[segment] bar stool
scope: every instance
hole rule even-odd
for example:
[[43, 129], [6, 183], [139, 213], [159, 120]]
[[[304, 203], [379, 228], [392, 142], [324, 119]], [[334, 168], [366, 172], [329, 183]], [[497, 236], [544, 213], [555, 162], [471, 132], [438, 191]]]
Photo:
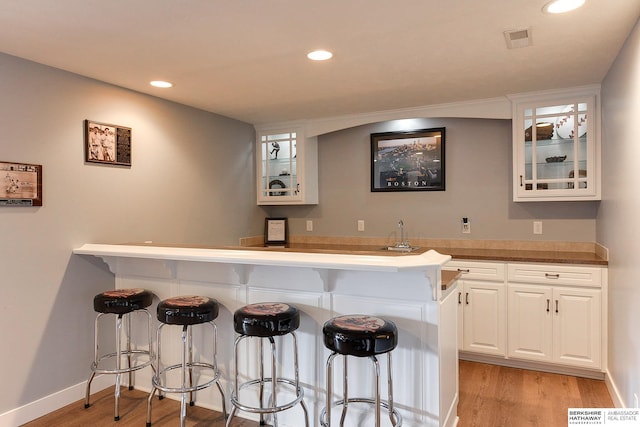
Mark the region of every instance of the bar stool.
[[[235, 376], [234, 389], [231, 396], [232, 409], [226, 424], [229, 427], [234, 416], [239, 411], [260, 414], [260, 425], [265, 425], [265, 414], [273, 414], [273, 426], [278, 427], [277, 413], [291, 408], [300, 403], [304, 412], [305, 420], [305, 426], [309, 427], [308, 411], [303, 399], [305, 393], [299, 383], [297, 338], [295, 331], [299, 328], [300, 316], [298, 309], [290, 304], [280, 303], [259, 303], [245, 306], [237, 310], [234, 314], [234, 331], [240, 335], [235, 339], [234, 350]], [[238, 346], [245, 338], [259, 338], [259, 378], [249, 380], [239, 385], [238, 356]], [[276, 364], [276, 345], [274, 337], [288, 335], [292, 336], [295, 380], [278, 376]], [[249, 388], [255, 389], [257, 385], [259, 397], [259, 406], [255, 406], [251, 403], [243, 402], [239, 395], [241, 390]], [[264, 368], [264, 361], [263, 338], [268, 339], [271, 347], [271, 377], [265, 377]], [[287, 384], [295, 393], [295, 397], [284, 403], [279, 403], [277, 398], [278, 392], [277, 384]], [[271, 383], [270, 403], [266, 406], [263, 401], [265, 385]], [[245, 400], [247, 395], [242, 395]]]
[[[346, 315], [333, 318], [326, 322], [323, 327], [324, 345], [332, 352], [327, 361], [327, 398], [326, 407], [320, 412], [320, 422], [323, 427], [331, 427], [331, 412], [332, 406], [342, 406], [340, 426], [344, 424], [349, 403], [363, 403], [375, 405], [375, 426], [380, 427], [380, 407], [387, 408], [392, 426], [398, 427], [402, 425], [402, 418], [400, 414], [393, 406], [393, 392], [391, 352], [397, 345], [397, 328], [393, 322], [381, 318], [364, 315]], [[347, 364], [348, 356], [367, 357], [372, 361], [375, 375], [375, 398], [348, 397], [348, 377]], [[343, 373], [343, 399], [331, 403], [333, 391], [332, 386], [333, 375], [332, 370], [333, 361], [338, 354], [342, 355], [344, 364]], [[388, 361], [388, 402], [381, 401], [380, 396], [379, 378], [380, 368], [376, 355], [387, 353]]]
[[[153, 359], [151, 325], [152, 317], [146, 308], [151, 305], [154, 295], [148, 291], [141, 288], [113, 290], [101, 293], [94, 297], [94, 310], [98, 313], [94, 322], [94, 360], [91, 366], [91, 373], [86, 386], [85, 408], [90, 408], [90, 392], [91, 384], [96, 374], [115, 374], [115, 405], [114, 420], [119, 421], [119, 405], [121, 374], [128, 373], [129, 390], [133, 390], [133, 372], [148, 366], [152, 366]], [[115, 352], [99, 354], [99, 327], [100, 319], [107, 315], [116, 315], [116, 335]], [[132, 331], [131, 315], [141, 313], [147, 319], [147, 349], [132, 349], [131, 343]], [[122, 349], [123, 322], [127, 324], [124, 330], [126, 341], [126, 347]], [[122, 358], [126, 358], [127, 366], [122, 367]], [[131, 360], [134, 355], [136, 360]]]
[[[157, 331], [157, 347], [155, 365], [155, 373], [152, 379], [152, 389], [148, 398], [146, 427], [151, 427], [151, 410], [153, 397], [158, 389], [161, 393], [159, 398], [163, 397], [162, 393], [181, 393], [180, 427], [184, 427], [186, 423], [186, 399], [189, 394], [189, 405], [194, 406], [193, 392], [209, 387], [215, 383], [221, 395], [223, 413], [226, 419], [226, 405], [224, 392], [220, 383], [220, 372], [217, 366], [216, 354], [217, 350], [217, 328], [213, 320], [217, 318], [219, 311], [219, 303], [211, 298], [200, 296], [178, 296], [161, 301], [157, 308], [157, 317], [160, 322]], [[162, 365], [161, 348], [161, 333], [165, 325], [176, 325], [182, 327], [181, 338], [182, 342], [180, 363], [164, 366]], [[213, 341], [211, 357], [211, 363], [193, 360], [193, 325], [210, 325]], [[180, 384], [176, 386], [175, 381], [168, 380], [166, 373], [179, 369], [180, 379]], [[209, 381], [194, 384], [194, 368], [199, 376], [212, 376]]]

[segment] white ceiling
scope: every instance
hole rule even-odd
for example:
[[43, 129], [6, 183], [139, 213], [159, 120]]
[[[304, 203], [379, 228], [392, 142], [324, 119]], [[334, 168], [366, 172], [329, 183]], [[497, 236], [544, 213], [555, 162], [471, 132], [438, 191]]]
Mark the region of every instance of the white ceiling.
[[[583, 8], [562, 16], [541, 13], [545, 0], [54, 0], [0, 0], [0, 51], [6, 53], [255, 124], [337, 116], [494, 97], [506, 94], [600, 83], [640, 14], [640, 0], [588, 0]], [[533, 46], [508, 51], [503, 34], [504, 30], [531, 28]], [[322, 47], [335, 52], [333, 60], [315, 64], [306, 58], [307, 51]], [[147, 82], [156, 79], [172, 80], [176, 87], [162, 90], [150, 87]]]

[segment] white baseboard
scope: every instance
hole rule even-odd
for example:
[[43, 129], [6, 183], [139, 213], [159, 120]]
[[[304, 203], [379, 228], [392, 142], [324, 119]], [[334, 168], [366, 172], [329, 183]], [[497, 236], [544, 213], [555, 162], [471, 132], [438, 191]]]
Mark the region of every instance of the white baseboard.
[[[75, 402], [85, 397], [86, 381], [72, 386], [22, 406], [0, 414], [0, 427], [16, 427], [36, 419], [65, 406]], [[94, 378], [91, 388], [91, 393], [100, 391], [114, 384], [114, 376], [110, 375], [101, 375]]]
[[619, 408], [626, 408], [626, 407], [617, 387], [612, 379], [609, 371], [607, 370], [605, 378], [605, 383], [613, 401], [614, 407]]

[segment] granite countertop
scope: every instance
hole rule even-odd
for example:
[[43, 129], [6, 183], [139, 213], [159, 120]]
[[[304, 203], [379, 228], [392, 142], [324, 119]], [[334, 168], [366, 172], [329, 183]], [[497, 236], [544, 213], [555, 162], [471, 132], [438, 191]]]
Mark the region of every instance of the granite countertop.
[[409, 253], [388, 251], [383, 250], [383, 246], [339, 244], [292, 243], [282, 247], [251, 246], [252, 249], [319, 253], [343, 253], [368, 255], [403, 256], [422, 253], [428, 250], [432, 249], [442, 254], [449, 255], [456, 260], [467, 260], [519, 262], [556, 263], [571, 264], [608, 265], [608, 261], [592, 252], [551, 251], [537, 250], [476, 248], [434, 247], [421, 247]]

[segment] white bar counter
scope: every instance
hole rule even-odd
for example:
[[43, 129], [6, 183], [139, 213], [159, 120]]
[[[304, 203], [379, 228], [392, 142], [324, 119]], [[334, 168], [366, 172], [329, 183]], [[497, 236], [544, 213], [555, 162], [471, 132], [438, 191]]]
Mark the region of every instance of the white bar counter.
[[[393, 354], [394, 403], [403, 415], [405, 427], [455, 426], [457, 422], [458, 384], [457, 357], [457, 302], [453, 286], [443, 290], [440, 268], [452, 258], [432, 250], [412, 253], [396, 253], [363, 251], [321, 252], [238, 247], [211, 248], [145, 244], [137, 245], [86, 244], [74, 250], [74, 254], [101, 257], [115, 275], [116, 288], [145, 288], [155, 293], [159, 300], [178, 295], [202, 295], [212, 297], [220, 303], [220, 313], [216, 321], [218, 328], [218, 363], [223, 373], [225, 391], [228, 399], [232, 388], [233, 368], [233, 311], [246, 304], [271, 301], [291, 303], [300, 309], [301, 319], [298, 337], [300, 360], [300, 378], [304, 388], [312, 426], [319, 426], [318, 415], [325, 404], [325, 364], [329, 353], [323, 346], [322, 325], [332, 317], [344, 314], [369, 314], [388, 318], [398, 326], [399, 342]], [[349, 374], [349, 396], [370, 397], [373, 384], [370, 362], [350, 357]], [[351, 427], [372, 426], [371, 408], [349, 405], [347, 424]], [[211, 388], [199, 392], [196, 404], [220, 411], [219, 395]], [[294, 427], [303, 425], [300, 407], [278, 414], [279, 425]], [[136, 375], [136, 388], [149, 390], [151, 371], [143, 370]], [[291, 358], [288, 341], [279, 356], [286, 376], [292, 378], [292, 373], [287, 371]], [[381, 397], [386, 400], [386, 358], [381, 358]], [[334, 394], [341, 390], [341, 380], [335, 380]], [[204, 337], [193, 345], [208, 345]], [[176, 352], [179, 341], [176, 337], [172, 352]], [[390, 425], [387, 417], [383, 417], [383, 426]], [[334, 369], [339, 376], [342, 369]], [[166, 342], [163, 337], [163, 355]]]

